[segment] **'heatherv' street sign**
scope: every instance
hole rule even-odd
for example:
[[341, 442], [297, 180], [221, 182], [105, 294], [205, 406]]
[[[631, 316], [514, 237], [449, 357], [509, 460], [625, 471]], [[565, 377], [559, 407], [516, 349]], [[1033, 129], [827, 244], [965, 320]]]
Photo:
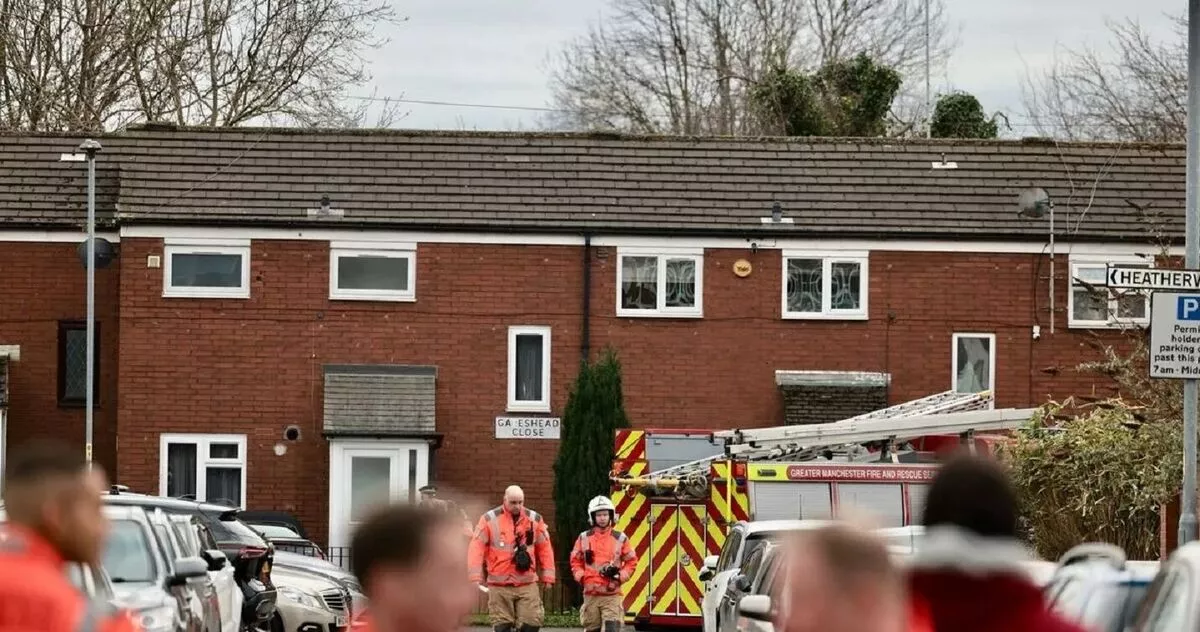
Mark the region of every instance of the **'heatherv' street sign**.
[[1112, 289], [1152, 290], [1181, 291], [1200, 291], [1200, 270], [1164, 269], [1154, 269], [1143, 267], [1129, 267], [1109, 264], [1106, 268], [1106, 286]]

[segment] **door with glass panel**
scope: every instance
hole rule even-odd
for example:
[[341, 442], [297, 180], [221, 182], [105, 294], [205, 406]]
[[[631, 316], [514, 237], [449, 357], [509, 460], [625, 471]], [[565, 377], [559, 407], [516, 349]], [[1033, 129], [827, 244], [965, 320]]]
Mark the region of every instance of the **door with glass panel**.
[[375, 507], [393, 502], [414, 502], [418, 495], [417, 490], [428, 483], [428, 444], [423, 442], [394, 442], [390, 441], [368, 442], [357, 441], [353, 443], [331, 443], [330, 502], [330, 547], [347, 547], [354, 530]]

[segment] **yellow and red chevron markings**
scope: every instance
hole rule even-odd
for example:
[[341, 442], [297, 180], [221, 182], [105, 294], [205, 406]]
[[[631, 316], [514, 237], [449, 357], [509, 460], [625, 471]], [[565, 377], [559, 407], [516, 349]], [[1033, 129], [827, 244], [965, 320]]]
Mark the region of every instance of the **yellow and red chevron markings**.
[[[617, 529], [625, 533], [638, 557], [638, 561], [629, 580], [625, 585], [624, 602], [627, 622], [632, 622], [635, 615], [645, 610], [648, 599], [650, 556], [649, 503], [647, 497], [635, 491], [614, 486], [612, 497], [618, 516]], [[638, 430], [618, 430], [615, 439], [615, 473], [630, 476], [640, 476], [648, 473], [648, 464], [645, 458], [645, 432]]]

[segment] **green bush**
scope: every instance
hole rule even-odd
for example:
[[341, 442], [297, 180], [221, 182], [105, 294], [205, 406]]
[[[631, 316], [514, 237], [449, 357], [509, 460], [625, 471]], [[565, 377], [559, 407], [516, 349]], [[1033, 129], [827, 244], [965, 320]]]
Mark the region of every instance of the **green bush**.
[[1102, 540], [1123, 547], [1129, 559], [1159, 559], [1159, 508], [1177, 493], [1182, 469], [1182, 432], [1178, 418], [1150, 421], [1143, 418], [1144, 407], [1116, 398], [1078, 406], [1073, 400], [1043, 406], [1035, 417], [998, 451], [1009, 466], [1021, 499], [1026, 533], [1040, 555], [1052, 561], [1077, 543]]

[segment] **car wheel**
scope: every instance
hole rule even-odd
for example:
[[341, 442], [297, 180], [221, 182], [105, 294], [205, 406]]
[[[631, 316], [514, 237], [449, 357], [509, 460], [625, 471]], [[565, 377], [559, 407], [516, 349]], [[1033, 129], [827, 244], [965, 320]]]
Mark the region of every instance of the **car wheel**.
[[284, 624], [280, 615], [277, 612], [272, 618], [269, 625], [269, 632], [285, 632]]

